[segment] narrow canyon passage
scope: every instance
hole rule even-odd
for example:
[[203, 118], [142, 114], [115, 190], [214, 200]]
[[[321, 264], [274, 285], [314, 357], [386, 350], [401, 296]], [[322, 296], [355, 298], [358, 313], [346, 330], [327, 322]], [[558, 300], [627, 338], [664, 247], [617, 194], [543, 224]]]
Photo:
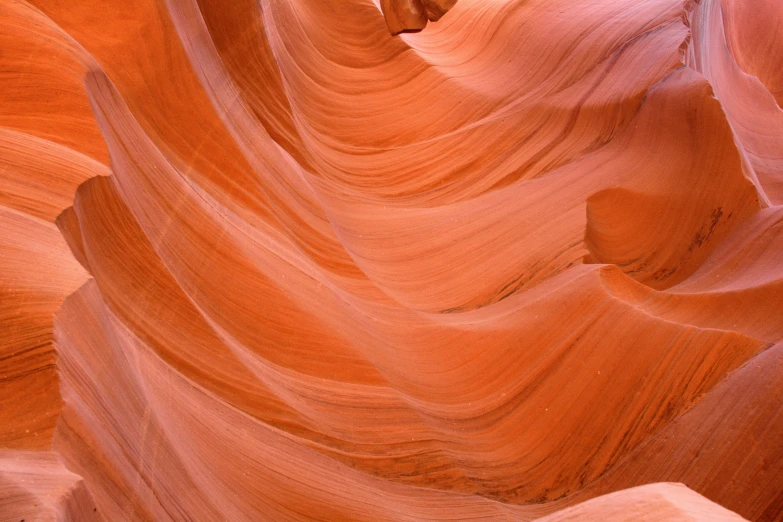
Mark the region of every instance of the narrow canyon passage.
[[0, 521], [525, 520], [783, 520], [783, 3], [766, 0], [0, 0]]

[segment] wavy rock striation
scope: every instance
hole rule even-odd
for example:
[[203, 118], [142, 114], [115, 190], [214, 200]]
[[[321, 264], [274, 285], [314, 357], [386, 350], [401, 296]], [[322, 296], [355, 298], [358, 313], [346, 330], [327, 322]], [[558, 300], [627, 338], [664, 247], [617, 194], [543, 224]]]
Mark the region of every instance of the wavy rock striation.
[[783, 9], [776, 1], [706, 0], [498, 0], [258, 0], [136, 0], [129, 2], [6, 0], [0, 3], [0, 245], [0, 405], [0, 519], [8, 520], [658, 520], [783, 520], [783, 75]]

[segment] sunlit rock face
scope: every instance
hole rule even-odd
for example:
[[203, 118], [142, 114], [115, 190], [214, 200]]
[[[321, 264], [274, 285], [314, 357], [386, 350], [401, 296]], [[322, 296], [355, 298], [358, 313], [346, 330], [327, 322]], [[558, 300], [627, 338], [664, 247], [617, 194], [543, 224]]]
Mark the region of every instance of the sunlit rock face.
[[0, 520], [534, 520], [783, 520], [783, 7], [778, 0], [244, 0], [2, 0], [0, 9]]

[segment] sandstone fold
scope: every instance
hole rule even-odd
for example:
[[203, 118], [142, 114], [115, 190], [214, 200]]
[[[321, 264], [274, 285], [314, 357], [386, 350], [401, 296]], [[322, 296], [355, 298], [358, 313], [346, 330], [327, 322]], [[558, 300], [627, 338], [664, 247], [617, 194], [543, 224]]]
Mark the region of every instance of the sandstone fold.
[[0, 520], [545, 520], [783, 520], [783, 127], [782, 8], [776, 1], [706, 0], [503, 0], [134, 0], [129, 2], [5, 0], [0, 9]]

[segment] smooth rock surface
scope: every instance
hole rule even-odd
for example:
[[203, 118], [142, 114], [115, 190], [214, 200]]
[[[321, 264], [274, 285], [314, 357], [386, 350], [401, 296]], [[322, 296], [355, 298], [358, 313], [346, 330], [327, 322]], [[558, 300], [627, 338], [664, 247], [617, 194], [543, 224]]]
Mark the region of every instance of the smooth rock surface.
[[0, 477], [0, 520], [536, 520], [783, 520], [783, 20], [783, 6], [773, 0], [511, 0], [130, 0], [0, 0]]

